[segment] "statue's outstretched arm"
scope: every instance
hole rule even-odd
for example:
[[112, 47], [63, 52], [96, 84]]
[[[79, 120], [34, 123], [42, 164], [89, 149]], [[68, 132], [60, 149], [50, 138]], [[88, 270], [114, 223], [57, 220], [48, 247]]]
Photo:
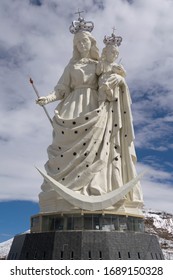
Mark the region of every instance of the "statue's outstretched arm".
[[40, 105], [41, 106], [48, 104], [48, 103], [56, 101], [58, 99], [54, 91], [53, 93], [50, 94], [50, 95], [43, 97], [45, 96], [39, 97], [36, 101], [36, 103]]
[[36, 100], [36, 103], [42, 106], [55, 101], [57, 100], [61, 100], [70, 93], [70, 75], [69, 70], [70, 66], [68, 64], [65, 68], [63, 73], [53, 91], [53, 92], [48, 95], [44, 97], [42, 96], [37, 99], [39, 100]]

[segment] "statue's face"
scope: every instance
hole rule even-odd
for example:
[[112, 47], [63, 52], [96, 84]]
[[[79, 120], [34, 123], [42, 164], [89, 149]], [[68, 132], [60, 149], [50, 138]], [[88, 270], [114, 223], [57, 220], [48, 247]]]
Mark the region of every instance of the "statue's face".
[[86, 36], [81, 34], [81, 36], [80, 37], [76, 39], [76, 46], [82, 57], [87, 57], [89, 53], [91, 47], [91, 43], [90, 39]]
[[115, 61], [115, 60], [118, 56], [118, 53], [115, 47], [111, 45], [109, 45], [108, 47], [107, 45], [105, 52], [106, 56], [106, 60], [111, 63]]

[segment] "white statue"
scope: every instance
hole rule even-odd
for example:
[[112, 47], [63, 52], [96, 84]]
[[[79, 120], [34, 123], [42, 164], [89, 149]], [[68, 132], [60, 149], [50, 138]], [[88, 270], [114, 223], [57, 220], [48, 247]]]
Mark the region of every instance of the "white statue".
[[[114, 48], [106, 45], [106, 58], [98, 63], [99, 57], [98, 49], [94, 38], [91, 34], [92, 26], [91, 22], [87, 25], [83, 18], [78, 18], [80, 20], [73, 22], [70, 32], [74, 33], [73, 50], [73, 56], [57, 84], [51, 94], [46, 97], [41, 97], [37, 100], [37, 104], [44, 105], [52, 101], [61, 100], [55, 110], [55, 115], [53, 119], [53, 142], [48, 148], [48, 160], [45, 167], [47, 174], [56, 181], [60, 189], [65, 187], [76, 194], [85, 196], [85, 198], [93, 196], [102, 198], [106, 194], [111, 192], [121, 187], [136, 177], [135, 164], [136, 159], [133, 141], [134, 137], [130, 105], [131, 102], [128, 88], [124, 79], [125, 73], [124, 68], [114, 63], [114, 54], [112, 61], [110, 50]], [[65, 211], [70, 211], [75, 208], [75, 204], [64, 196], [59, 195], [49, 180], [45, 180], [42, 186], [42, 191], [40, 194], [40, 204], [42, 212]], [[137, 183], [133, 189], [125, 197], [125, 201], [135, 202], [136, 201], [142, 203], [142, 197], [139, 183]], [[117, 206], [112, 205], [110, 198], [110, 209], [114, 210]], [[78, 207], [82, 208], [82, 203]]]
[[120, 93], [117, 91], [122, 80], [121, 77], [125, 77], [126, 76], [126, 72], [122, 65], [118, 65], [115, 61], [118, 57], [119, 53], [118, 46], [108, 43], [102, 52], [101, 58], [97, 66], [97, 73], [99, 76], [99, 101], [103, 101], [107, 100], [111, 101], [116, 99]]

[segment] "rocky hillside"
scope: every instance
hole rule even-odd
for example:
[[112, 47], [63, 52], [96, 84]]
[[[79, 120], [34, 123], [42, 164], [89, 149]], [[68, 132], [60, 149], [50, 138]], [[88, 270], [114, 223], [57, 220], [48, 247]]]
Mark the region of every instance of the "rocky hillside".
[[11, 246], [13, 239], [14, 238], [10, 239], [4, 242], [0, 243], [0, 260], [5, 259], [6, 259], [7, 256]]
[[173, 259], [173, 214], [171, 214], [161, 211], [146, 210], [144, 213], [145, 215], [145, 230], [146, 232], [155, 234], [158, 236], [160, 245], [162, 249], [165, 259]]
[[[157, 235], [160, 243], [161, 248], [162, 248], [165, 259], [169, 259], [173, 260], [173, 214], [169, 214], [165, 212], [149, 210], [145, 210], [144, 212], [145, 218], [145, 231], [149, 233], [151, 233]], [[7, 241], [0, 243], [0, 259], [6, 259], [7, 256], [10, 249], [11, 243], [12, 245], [13, 238]]]

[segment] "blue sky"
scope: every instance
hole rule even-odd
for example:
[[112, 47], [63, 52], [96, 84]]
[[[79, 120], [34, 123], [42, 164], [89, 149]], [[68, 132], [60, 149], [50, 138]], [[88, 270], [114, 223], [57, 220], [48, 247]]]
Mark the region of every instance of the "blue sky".
[[[173, 43], [173, 0], [108, 0], [104, 1], [98, 0], [78, 0], [74, 1], [68, 0], [63, 1], [59, 0], [0, 0], [0, 97], [0, 144], [1, 156], [0, 179], [0, 242], [8, 239], [15, 234], [29, 230], [29, 216], [39, 212], [38, 201], [38, 196], [42, 182], [40, 174], [36, 171], [35, 166], [42, 168], [47, 160], [47, 147], [52, 141], [52, 129], [41, 108], [35, 104], [36, 97], [29, 83], [29, 76], [32, 77], [41, 95], [47, 95], [52, 91], [65, 66], [71, 57], [73, 36], [69, 31], [69, 26], [76, 17], [75, 12], [79, 9], [85, 10], [85, 19], [94, 21], [95, 25], [93, 33], [97, 41], [101, 53], [104, 35], [109, 35], [115, 25], [117, 34], [124, 38], [120, 49], [120, 57], [127, 72], [127, 81], [130, 89], [133, 102], [132, 106], [136, 140], [135, 142], [138, 159], [137, 168], [138, 172], [148, 169], [147, 173], [141, 182], [144, 195], [145, 207], [159, 210], [163, 210], [173, 213], [173, 113], [173, 94], [172, 89], [173, 57], [172, 47]], [[55, 103], [47, 106], [49, 112], [52, 117]]]

